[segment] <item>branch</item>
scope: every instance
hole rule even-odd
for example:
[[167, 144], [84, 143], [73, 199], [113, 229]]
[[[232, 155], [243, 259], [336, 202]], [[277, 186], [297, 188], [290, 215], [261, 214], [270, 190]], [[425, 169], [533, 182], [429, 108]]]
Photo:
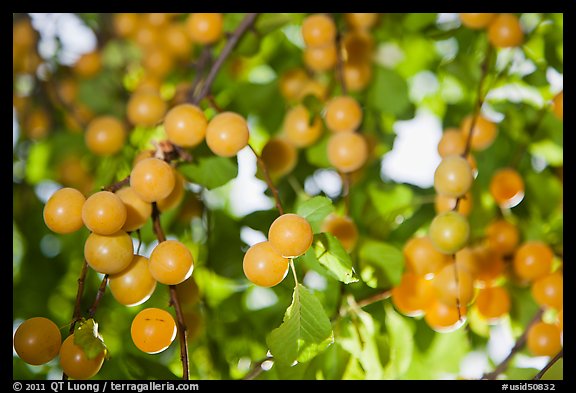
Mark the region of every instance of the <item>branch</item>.
[[[484, 101], [485, 97], [483, 94], [483, 86], [489, 70], [489, 66], [492, 55], [494, 52], [492, 45], [488, 44], [483, 63], [481, 66], [481, 74], [476, 93], [476, 100], [472, 115], [472, 119], [466, 141], [465, 148], [461, 156], [466, 159], [470, 152], [471, 148], [472, 138], [477, 119]], [[461, 196], [456, 198], [455, 204], [452, 210], [457, 211], [461, 200], [463, 197]]]
[[162, 242], [166, 240], [166, 237], [161, 226], [160, 217], [160, 211], [157, 205], [157, 202], [152, 202], [152, 213], [151, 215], [154, 234], [155, 234], [159, 242]]
[[174, 307], [176, 314], [180, 345], [180, 357], [183, 368], [183, 379], [188, 380], [189, 378], [188, 356], [187, 339], [187, 329], [185, 323], [184, 317], [178, 297], [176, 289], [176, 285], [169, 285], [170, 297], [170, 305]]
[[544, 311], [543, 309], [539, 309], [527, 326], [523, 333], [517, 340], [515, 344], [508, 355], [492, 372], [484, 374], [481, 379], [494, 380], [502, 373], [507, 369], [509, 363], [518, 351], [520, 351], [525, 344], [527, 339], [528, 332], [533, 324], [540, 320]]
[[484, 61], [481, 66], [481, 76], [478, 84], [475, 107], [474, 106], [473, 115], [468, 134], [464, 151], [462, 155], [465, 159], [469, 153], [471, 149], [471, 144], [473, 133], [476, 123], [477, 118], [480, 112], [482, 106], [484, 102], [485, 96], [482, 91], [485, 79], [488, 74], [489, 66], [493, 52], [493, 47], [489, 43], [487, 49], [485, 56]]
[[563, 349], [561, 349], [546, 365], [536, 376], [534, 376], [532, 380], [540, 380], [543, 376], [559, 359], [563, 357]]
[[267, 167], [265, 163], [259, 154], [255, 150], [251, 145], [248, 145], [256, 157], [258, 165], [260, 166], [263, 172], [268, 187], [272, 193], [274, 198], [276, 207], [280, 215], [284, 215], [284, 210], [282, 206], [278, 191], [273, 182], [271, 178]]
[[[175, 285], [169, 285], [170, 301], [170, 305], [174, 307], [176, 313], [178, 332], [180, 344], [180, 356], [183, 369], [183, 380], [189, 380], [188, 350], [187, 343], [187, 329], [181, 307], [177, 294]], [[160, 212], [156, 202], [152, 202], [152, 220], [153, 230], [159, 242], [160, 243], [167, 240], [161, 225], [160, 218]]]
[[88, 312], [89, 318], [93, 318], [95, 314], [97, 308], [105, 292], [109, 277], [109, 275], [105, 274], [102, 281], [93, 303]]
[[[73, 335], [76, 322], [81, 318], [81, 299], [83, 294], [85, 282], [86, 277], [88, 269], [88, 264], [85, 258], [79, 278], [77, 280], [78, 284], [73, 313], [72, 319], [69, 330], [69, 335]], [[68, 376], [64, 372], [62, 375], [62, 380], [67, 380]]]
[[188, 92], [187, 99], [189, 102], [193, 103], [195, 102], [194, 98], [195, 96], [201, 81], [202, 81], [202, 75], [206, 66], [210, 63], [212, 59], [211, 52], [212, 46], [206, 45], [203, 49], [198, 60], [195, 65], [196, 73], [194, 79], [190, 88]]
[[107, 191], [115, 193], [117, 191], [126, 186], [130, 184], [130, 175], [127, 176], [127, 177], [121, 180], [106, 187], [102, 187], [102, 191]]
[[218, 73], [223, 64], [243, 35], [254, 23], [259, 13], [248, 13], [240, 23], [234, 32], [229, 37], [224, 48], [222, 50], [219, 56], [214, 63], [199, 93], [193, 98], [192, 103], [198, 105], [203, 98], [207, 96]]
[[73, 314], [71, 325], [69, 330], [69, 334], [73, 334], [76, 322], [81, 318], [81, 299], [83, 294], [86, 276], [87, 275], [88, 265], [87, 261], [84, 259], [82, 270], [79, 277], [77, 281], [78, 285]]
[[338, 32], [336, 36], [336, 42], [335, 42], [337, 54], [337, 58], [336, 73], [341, 87], [342, 95], [348, 95], [348, 91], [345, 80], [344, 71], [344, 61], [342, 55], [342, 35]]

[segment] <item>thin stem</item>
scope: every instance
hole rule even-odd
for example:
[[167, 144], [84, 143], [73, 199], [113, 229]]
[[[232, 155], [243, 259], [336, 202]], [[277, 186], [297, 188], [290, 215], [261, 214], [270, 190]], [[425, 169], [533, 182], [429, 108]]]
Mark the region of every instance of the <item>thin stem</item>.
[[137, 256], [139, 254], [142, 243], [142, 240], [140, 228], [136, 230], [137, 235], [138, 239], [138, 244], [136, 252]]
[[553, 358], [549, 360], [549, 361], [546, 365], [539, 373], [534, 376], [532, 380], [540, 380], [543, 376], [559, 359], [563, 357], [563, 349], [561, 349]]
[[[69, 335], [73, 335], [76, 323], [81, 317], [81, 299], [84, 291], [85, 281], [88, 269], [88, 263], [84, 258], [82, 269], [80, 275], [77, 280], [78, 283], [76, 296], [72, 319], [69, 330]], [[68, 376], [63, 372], [62, 376], [62, 380], [68, 380]]]
[[106, 191], [113, 192], [113, 193], [130, 184], [130, 175], [127, 176], [127, 177], [121, 180], [106, 187], [102, 187], [102, 191]]
[[248, 13], [240, 23], [234, 32], [229, 36], [227, 41], [219, 56], [213, 64], [205, 80], [199, 93], [193, 97], [192, 103], [198, 105], [203, 98], [207, 96], [216, 77], [221, 67], [243, 35], [254, 23], [259, 13]]
[[69, 334], [73, 334], [76, 322], [81, 318], [81, 299], [83, 294], [88, 267], [88, 264], [86, 260], [84, 260], [83, 266], [79, 277], [77, 281], [78, 283], [77, 291], [74, 308], [73, 314], [72, 321], [70, 325]]
[[363, 308], [370, 305], [388, 298], [391, 296], [392, 290], [390, 289], [386, 289], [367, 298], [359, 300], [356, 303], [358, 307]]
[[248, 145], [256, 157], [258, 165], [259, 165], [263, 172], [264, 177], [267, 184], [274, 198], [276, 207], [280, 215], [284, 215], [284, 210], [280, 199], [278, 191], [273, 182], [271, 178], [267, 167], [265, 163], [259, 154], [255, 150], [251, 145]]
[[342, 54], [342, 35], [338, 32], [335, 42], [337, 55], [336, 73], [341, 87], [341, 91], [344, 96], [348, 95], [348, 91], [345, 80], [344, 73], [344, 60]]
[[153, 230], [157, 238], [160, 243], [166, 240], [166, 237], [163, 230], [161, 226], [160, 217], [160, 211], [158, 207], [156, 202], [152, 202], [152, 216], [151, 214], [153, 225]]
[[208, 95], [206, 98], [208, 101], [211, 107], [219, 113], [221, 113], [224, 111], [218, 104], [215, 100], [214, 96], [212, 95]]
[[502, 373], [507, 369], [508, 365], [518, 351], [525, 345], [527, 338], [528, 331], [530, 330], [531, 326], [540, 320], [544, 311], [543, 309], [539, 309], [527, 326], [523, 333], [517, 340], [515, 344], [508, 355], [492, 372], [484, 374], [481, 379], [494, 380]]
[[189, 378], [188, 354], [187, 343], [187, 330], [184, 317], [180, 303], [178, 297], [175, 285], [169, 285], [170, 295], [170, 303], [174, 308], [176, 313], [177, 319], [178, 332], [180, 344], [180, 357], [183, 368], [183, 379], [188, 380]]
[[290, 258], [290, 267], [292, 271], [294, 277], [295, 283], [295, 291], [298, 295], [298, 288], [299, 282], [297, 276], [295, 267], [294, 263], [293, 258]]
[[207, 44], [203, 49], [197, 62], [195, 67], [196, 69], [196, 73], [190, 89], [188, 92], [188, 101], [195, 103], [194, 98], [197, 92], [199, 86], [202, 79], [202, 75], [205, 71], [205, 67], [211, 62], [212, 58], [211, 54], [212, 46]]
[[[180, 303], [177, 294], [175, 285], [169, 285], [170, 301], [170, 305], [174, 307], [177, 318], [178, 333], [180, 344], [180, 354], [183, 371], [183, 380], [189, 380], [188, 350], [187, 341], [187, 330]], [[156, 202], [152, 202], [152, 214], [153, 230], [159, 242], [160, 243], [166, 241], [166, 237], [161, 225], [160, 218], [160, 212]]]
[[341, 177], [343, 182], [343, 193], [344, 203], [345, 215], [349, 217], [350, 207], [350, 174], [348, 173], [341, 173]]
[[109, 275], [105, 274], [102, 280], [101, 284], [97, 293], [94, 301], [88, 312], [88, 314], [89, 318], [93, 318], [95, 314], [97, 308], [100, 302], [103, 297], [108, 283]]
[[469, 153], [471, 149], [471, 144], [473, 133], [476, 123], [478, 117], [482, 106], [484, 102], [485, 96], [483, 93], [483, 88], [484, 82], [488, 74], [489, 69], [489, 65], [492, 57], [493, 51], [492, 45], [488, 45], [484, 60], [481, 67], [481, 75], [480, 80], [478, 84], [476, 95], [476, 100], [475, 105], [472, 116], [472, 119], [467, 137], [465, 148], [462, 155], [465, 159]]
[[458, 266], [456, 262], [456, 255], [452, 253], [453, 264], [455, 279], [456, 288], [457, 288], [456, 304], [458, 315], [458, 320], [461, 321], [462, 319], [461, 309], [460, 294], [460, 287], [458, 271]]

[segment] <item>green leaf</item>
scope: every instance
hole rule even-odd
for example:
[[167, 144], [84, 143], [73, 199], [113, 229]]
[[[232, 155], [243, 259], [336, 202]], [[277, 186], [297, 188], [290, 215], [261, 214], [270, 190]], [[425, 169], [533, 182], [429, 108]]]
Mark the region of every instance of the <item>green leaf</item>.
[[377, 183], [371, 183], [368, 190], [371, 201], [379, 214], [385, 219], [393, 222], [398, 215], [404, 215], [406, 219], [413, 213], [414, 209], [413, 192], [411, 188], [403, 184], [394, 185], [391, 187], [383, 187]]
[[330, 134], [325, 133], [315, 144], [309, 147], [305, 150], [306, 158], [309, 163], [316, 166], [320, 168], [324, 168], [331, 167], [327, 154], [327, 148]]
[[[366, 262], [377, 269], [376, 276], [384, 282], [378, 282], [378, 286], [383, 287], [399, 285], [404, 268], [404, 259], [402, 251], [393, 245], [379, 241], [368, 239], [360, 245], [359, 254], [360, 260]], [[361, 274], [365, 281], [369, 281], [364, 276], [364, 272]]]
[[372, 315], [362, 310], [356, 310], [354, 314], [341, 320], [339, 328], [340, 334], [338, 338], [338, 343], [341, 347], [352, 355], [351, 360], [355, 359], [359, 364], [348, 364], [349, 369], [345, 371], [345, 378], [380, 380], [384, 378], [383, 366], [386, 362], [386, 342], [385, 337], [380, 332], [380, 325], [378, 321], [374, 319]]
[[[458, 374], [460, 371], [460, 365], [461, 361], [471, 350], [471, 345], [466, 329], [461, 328], [452, 332], [446, 333], [434, 333], [433, 337], [427, 346], [420, 351], [415, 351], [408, 369], [402, 376], [402, 379], [437, 379], [441, 378], [447, 374]], [[420, 322], [423, 329], [430, 330], [423, 320]], [[420, 332], [416, 331], [414, 335], [416, 338]]]
[[108, 356], [108, 351], [106, 346], [103, 341], [103, 340], [98, 331], [98, 324], [91, 318], [86, 320], [82, 320], [77, 323], [74, 330], [74, 343], [82, 348], [88, 359], [93, 359], [100, 355], [104, 351], [105, 355]]
[[266, 13], [260, 15], [256, 21], [254, 26], [258, 33], [262, 35], [267, 35], [275, 30], [280, 28], [292, 21], [292, 17], [288, 14], [282, 13]]
[[334, 342], [334, 338], [331, 324], [319, 300], [303, 285], [298, 284], [293, 293], [293, 299], [285, 314], [283, 323], [269, 334], [266, 341], [276, 362], [291, 365], [296, 361], [305, 363]]
[[368, 91], [368, 97], [367, 104], [379, 111], [389, 114], [400, 116], [411, 107], [411, 103], [409, 97], [408, 83], [396, 72], [392, 70], [380, 67], [375, 67], [374, 79]]
[[414, 349], [414, 341], [412, 325], [409, 320], [396, 312], [391, 304], [387, 303], [385, 306], [386, 313], [385, 326], [389, 336], [389, 347], [390, 351], [389, 358], [390, 360], [385, 368], [385, 377], [391, 379], [396, 379], [407, 371], [411, 362]]
[[194, 164], [187, 164], [179, 166], [178, 169], [189, 181], [193, 182], [205, 187], [210, 190], [224, 185], [237, 176], [238, 172], [237, 161], [223, 157], [211, 156], [213, 157], [203, 157], [198, 159], [198, 163]]
[[329, 274], [343, 283], [348, 284], [359, 280], [352, 266], [352, 261], [349, 254], [345, 250], [337, 238], [328, 232], [315, 235], [314, 241], [311, 247], [304, 256], [307, 260], [311, 259], [318, 262], [327, 269]]
[[48, 164], [51, 154], [51, 146], [46, 142], [38, 142], [31, 146], [25, 170], [26, 181], [31, 184], [35, 184], [47, 178], [49, 168]]
[[298, 204], [296, 208], [296, 214], [297, 214], [307, 219], [311, 226], [314, 233], [318, 233], [326, 216], [327, 216], [335, 210], [331, 199], [323, 196], [316, 196]]

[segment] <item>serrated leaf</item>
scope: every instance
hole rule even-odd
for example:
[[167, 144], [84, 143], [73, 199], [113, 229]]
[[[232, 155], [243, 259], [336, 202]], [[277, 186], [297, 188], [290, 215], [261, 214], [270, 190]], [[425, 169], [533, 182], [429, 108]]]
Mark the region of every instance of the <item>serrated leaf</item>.
[[91, 318], [86, 320], [82, 320], [77, 323], [74, 330], [74, 343], [82, 348], [85, 354], [88, 359], [93, 359], [99, 356], [103, 351], [108, 358], [108, 351], [106, 346], [103, 341], [103, 340], [98, 331], [98, 324]]
[[318, 233], [326, 216], [327, 216], [335, 210], [331, 200], [329, 198], [322, 196], [316, 196], [299, 204], [296, 209], [296, 214], [297, 214], [307, 219], [311, 226], [314, 233]]
[[224, 185], [237, 176], [238, 172], [237, 162], [228, 158], [222, 157], [212, 156], [199, 158], [197, 163], [193, 164], [187, 164], [179, 166], [178, 170], [185, 176], [187, 180], [205, 187], [210, 190]]
[[349, 255], [335, 236], [329, 233], [321, 233], [314, 236], [313, 244], [304, 256], [305, 260], [312, 260], [312, 263], [317, 262], [324, 266], [331, 276], [346, 284], [359, 281], [359, 280], [352, 266], [352, 261]]
[[283, 323], [269, 334], [266, 341], [276, 362], [286, 365], [292, 365], [295, 361], [306, 362], [334, 342], [334, 338], [331, 324], [319, 300], [303, 285], [299, 284], [294, 289], [292, 302], [286, 311]]

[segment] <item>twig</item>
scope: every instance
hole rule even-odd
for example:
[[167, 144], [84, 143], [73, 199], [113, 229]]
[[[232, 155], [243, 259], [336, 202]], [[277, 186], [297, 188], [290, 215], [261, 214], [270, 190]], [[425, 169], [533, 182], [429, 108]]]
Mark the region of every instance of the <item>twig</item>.
[[275, 186], [271, 178], [267, 167], [265, 163], [259, 154], [255, 150], [251, 145], [248, 145], [256, 157], [258, 165], [260, 166], [263, 172], [268, 187], [272, 193], [275, 200], [275, 204], [278, 211], [280, 215], [284, 215], [284, 210], [282, 206], [281, 200], [280, 200], [278, 191]]
[[223, 64], [243, 35], [254, 23], [259, 13], [248, 13], [240, 23], [234, 32], [229, 36], [227, 41], [219, 56], [213, 64], [208, 75], [205, 80], [199, 93], [192, 98], [192, 103], [198, 105], [203, 98], [207, 96], [218, 73]]
[[462, 152], [462, 157], [466, 158], [469, 153], [471, 149], [471, 143], [474, 129], [476, 124], [477, 118], [479, 116], [481, 108], [484, 102], [485, 96], [482, 91], [485, 79], [488, 74], [489, 66], [491, 59], [493, 51], [493, 47], [489, 43], [485, 56], [484, 61], [481, 67], [481, 76], [478, 84], [476, 100], [475, 105], [472, 116], [472, 119], [467, 137], [465, 148], [463, 154]]
[[357, 301], [356, 303], [358, 307], [363, 308], [370, 305], [388, 298], [391, 296], [392, 290], [390, 289], [386, 289], [367, 298]]
[[152, 214], [151, 214], [153, 226], [153, 230], [159, 242], [164, 242], [166, 239], [165, 235], [161, 226], [160, 217], [160, 211], [158, 207], [156, 202], [152, 202]]
[[534, 376], [532, 380], [540, 380], [543, 376], [559, 359], [563, 357], [563, 349], [561, 349], [553, 358], [549, 360], [549, 361], [546, 365], [539, 373]]
[[336, 46], [337, 57], [336, 72], [339, 83], [341, 87], [341, 92], [344, 96], [348, 95], [348, 91], [345, 80], [344, 71], [344, 60], [342, 54], [342, 35], [338, 32], [336, 36], [335, 44]]
[[94, 301], [88, 312], [88, 314], [89, 318], [93, 318], [95, 314], [97, 308], [105, 292], [109, 277], [109, 275], [105, 274], [102, 280], [101, 284], [97, 293]]
[[178, 297], [176, 289], [176, 285], [169, 285], [170, 297], [170, 305], [174, 307], [176, 313], [177, 319], [177, 323], [179, 335], [180, 347], [180, 357], [183, 368], [183, 379], [188, 380], [189, 378], [188, 356], [187, 341], [187, 329], [185, 323], [184, 317]]
[[528, 332], [533, 324], [540, 320], [544, 311], [543, 309], [539, 309], [538, 311], [529, 323], [521, 336], [517, 340], [515, 344], [508, 355], [492, 372], [484, 374], [481, 379], [494, 380], [502, 373], [507, 369], [509, 363], [518, 351], [525, 345], [527, 338]]
[[202, 81], [202, 75], [205, 71], [205, 67], [210, 63], [212, 58], [211, 53], [212, 45], [206, 45], [203, 49], [197, 62], [195, 66], [196, 73], [194, 79], [190, 88], [188, 92], [188, 101], [194, 103], [194, 98], [195, 96], [201, 81]]
[[127, 177], [121, 180], [106, 187], [102, 187], [102, 191], [107, 191], [115, 193], [117, 191], [126, 186], [130, 184], [130, 175], [127, 176]]
[[349, 217], [350, 211], [350, 174], [348, 173], [340, 173], [341, 176], [343, 184], [343, 193], [344, 203], [345, 215]]
[[79, 277], [77, 281], [78, 285], [73, 314], [72, 321], [70, 325], [69, 334], [73, 334], [76, 322], [81, 318], [81, 299], [83, 294], [86, 276], [87, 275], [88, 265], [87, 261], [84, 259], [82, 270]]
[[[73, 335], [76, 323], [81, 317], [81, 299], [84, 291], [85, 281], [88, 269], [88, 264], [85, 258], [79, 278], [77, 280], [78, 284], [77, 291], [73, 313], [72, 319], [69, 330], [69, 335]], [[68, 380], [67, 374], [63, 372], [62, 376], [62, 380]]]
[[[170, 305], [174, 307], [176, 313], [177, 319], [178, 334], [180, 343], [180, 356], [183, 369], [183, 380], [189, 380], [188, 350], [187, 341], [187, 329], [181, 307], [177, 294], [175, 285], [169, 285], [170, 301]], [[152, 202], [152, 218], [153, 230], [159, 242], [160, 243], [167, 240], [161, 225], [160, 218], [160, 212], [156, 202]]]

